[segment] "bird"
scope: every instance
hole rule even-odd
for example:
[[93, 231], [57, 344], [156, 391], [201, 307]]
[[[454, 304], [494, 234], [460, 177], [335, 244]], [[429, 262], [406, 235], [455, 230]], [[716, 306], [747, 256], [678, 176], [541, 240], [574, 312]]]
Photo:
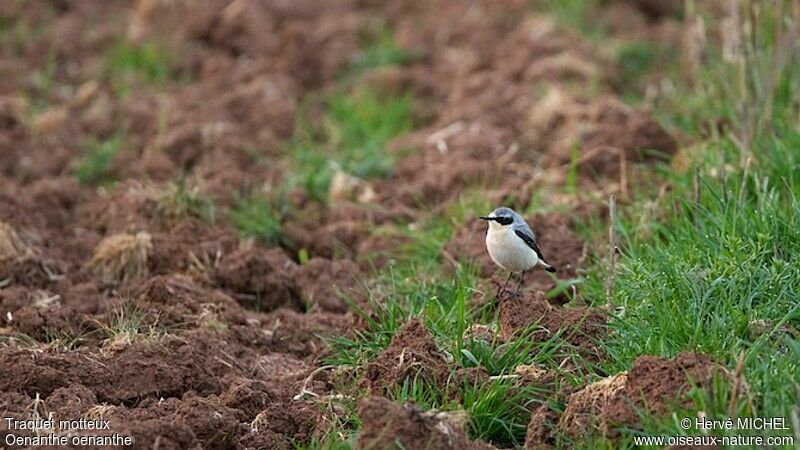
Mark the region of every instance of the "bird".
[[515, 293], [516, 296], [522, 283], [525, 272], [540, 264], [546, 271], [553, 273], [557, 269], [546, 261], [538, 245], [535, 234], [522, 216], [509, 207], [498, 207], [486, 216], [480, 216], [480, 219], [487, 221], [488, 225], [486, 237], [486, 247], [492, 261], [503, 269], [510, 272], [500, 292], [501, 296], [505, 292], [507, 285], [514, 273], [521, 273]]

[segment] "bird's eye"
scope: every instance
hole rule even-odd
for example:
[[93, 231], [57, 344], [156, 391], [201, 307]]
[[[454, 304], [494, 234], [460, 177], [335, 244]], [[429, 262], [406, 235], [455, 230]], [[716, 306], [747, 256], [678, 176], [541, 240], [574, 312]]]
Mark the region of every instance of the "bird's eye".
[[510, 225], [513, 221], [514, 220], [510, 217], [499, 217], [495, 220], [502, 225]]

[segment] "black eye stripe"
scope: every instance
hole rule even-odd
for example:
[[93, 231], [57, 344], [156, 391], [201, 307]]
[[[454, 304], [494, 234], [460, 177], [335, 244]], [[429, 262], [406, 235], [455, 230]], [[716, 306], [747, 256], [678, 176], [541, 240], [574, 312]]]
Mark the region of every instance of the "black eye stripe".
[[513, 219], [509, 217], [497, 217], [499, 218], [495, 219], [499, 224], [504, 225], [510, 225], [513, 221]]

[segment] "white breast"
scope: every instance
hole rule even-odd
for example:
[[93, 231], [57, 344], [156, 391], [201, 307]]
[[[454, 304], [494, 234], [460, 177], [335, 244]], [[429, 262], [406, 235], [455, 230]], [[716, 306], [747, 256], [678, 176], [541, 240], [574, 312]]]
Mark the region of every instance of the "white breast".
[[494, 230], [490, 228], [486, 236], [486, 246], [492, 260], [504, 269], [513, 272], [517, 272], [526, 271], [532, 268], [537, 264], [538, 260], [537, 254], [518, 236], [514, 232], [510, 227], [495, 228]]

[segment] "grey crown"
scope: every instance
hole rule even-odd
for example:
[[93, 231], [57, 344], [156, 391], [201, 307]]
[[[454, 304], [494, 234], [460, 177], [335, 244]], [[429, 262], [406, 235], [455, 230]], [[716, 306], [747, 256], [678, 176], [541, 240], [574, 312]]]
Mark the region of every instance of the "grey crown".
[[536, 241], [536, 237], [534, 232], [527, 223], [522, 216], [509, 207], [498, 207], [490, 213], [490, 216], [501, 217], [509, 217], [513, 218], [512, 229], [521, 231], [529, 236]]

